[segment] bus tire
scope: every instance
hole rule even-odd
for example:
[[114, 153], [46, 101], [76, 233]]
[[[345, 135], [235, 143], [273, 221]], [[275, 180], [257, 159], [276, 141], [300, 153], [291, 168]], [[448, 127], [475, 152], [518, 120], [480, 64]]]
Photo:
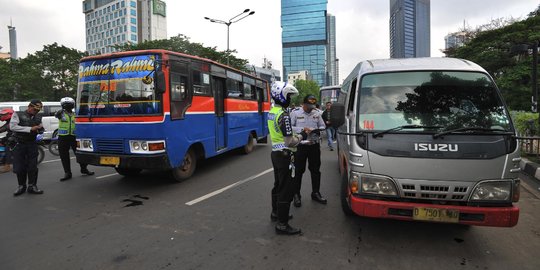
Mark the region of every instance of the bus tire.
[[243, 154], [247, 154], [251, 153], [254, 149], [254, 139], [252, 134], [250, 133], [248, 137], [247, 143], [248, 144], [244, 145], [242, 152]]
[[135, 176], [139, 175], [139, 174], [142, 170], [143, 169], [129, 168], [123, 168], [115, 167], [115, 169], [117, 172], [119, 174], [123, 176]]
[[348, 200], [349, 194], [348, 180], [347, 173], [343, 173], [341, 179], [341, 185], [340, 198], [342, 209], [345, 215], [348, 216], [352, 216], [355, 214], [352, 210], [351, 208]]
[[183, 160], [181, 165], [172, 169], [172, 174], [175, 180], [180, 182], [192, 176], [195, 170], [197, 163], [197, 157], [195, 152], [191, 147], [186, 153]]

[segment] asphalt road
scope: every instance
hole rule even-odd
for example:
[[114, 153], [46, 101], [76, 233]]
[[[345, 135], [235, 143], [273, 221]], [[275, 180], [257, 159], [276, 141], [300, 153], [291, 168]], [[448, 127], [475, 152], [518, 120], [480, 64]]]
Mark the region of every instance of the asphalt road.
[[16, 187], [16, 179], [13, 173], [0, 174], [0, 270], [20, 269], [531, 269], [540, 270], [540, 192], [525, 180], [521, 195], [519, 224], [513, 228], [470, 227], [457, 225], [347, 217], [342, 213], [339, 203], [339, 181], [335, 153], [323, 148], [322, 183], [321, 192], [330, 200], [326, 206], [311, 201], [309, 196], [311, 187], [308, 175], [304, 175], [302, 208], [292, 208], [293, 219], [290, 224], [301, 227], [304, 232], [301, 236], [283, 236], [275, 234], [273, 224], [270, 220], [270, 192], [273, 182], [269, 145], [258, 145], [253, 153], [246, 155], [231, 153], [205, 161], [189, 180], [176, 184], [167, 173], [147, 172], [136, 178], [124, 178], [108, 167], [88, 167], [97, 173], [93, 176], [81, 176], [77, 164], [72, 160], [74, 178], [66, 182], [57, 181], [63, 174], [59, 159], [49, 154], [41, 165], [38, 186], [46, 192], [42, 195], [25, 194], [16, 198], [11, 195]]

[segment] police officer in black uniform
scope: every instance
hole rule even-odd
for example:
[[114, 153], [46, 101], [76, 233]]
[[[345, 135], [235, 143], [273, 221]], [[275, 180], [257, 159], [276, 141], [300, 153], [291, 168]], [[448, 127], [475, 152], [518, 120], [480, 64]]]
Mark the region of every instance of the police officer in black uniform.
[[[42, 101], [35, 99], [30, 102], [26, 111], [17, 112], [13, 114], [10, 123], [10, 128], [17, 143], [12, 151], [13, 159], [13, 172], [17, 175], [18, 187], [13, 196], [18, 196], [27, 191], [32, 194], [43, 194], [43, 191], [36, 186], [37, 182], [38, 174], [37, 162], [38, 158], [38, 146], [36, 142], [36, 135], [44, 132], [41, 116], [37, 114], [42, 108]], [[28, 181], [28, 191], [27, 188], [27, 179]]]

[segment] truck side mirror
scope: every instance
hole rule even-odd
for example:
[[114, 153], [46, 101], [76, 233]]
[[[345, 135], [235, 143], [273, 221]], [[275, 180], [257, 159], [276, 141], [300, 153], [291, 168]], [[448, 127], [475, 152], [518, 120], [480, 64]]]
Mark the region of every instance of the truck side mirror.
[[333, 103], [331, 108], [330, 115], [330, 120], [333, 126], [337, 128], [343, 125], [345, 121], [345, 108], [344, 104], [339, 103], [335, 102], [337, 103]]
[[157, 94], [161, 94], [165, 92], [166, 83], [165, 76], [164, 72], [161, 70], [159, 70], [155, 72], [155, 83], [154, 88], [155, 86], [155, 91]]

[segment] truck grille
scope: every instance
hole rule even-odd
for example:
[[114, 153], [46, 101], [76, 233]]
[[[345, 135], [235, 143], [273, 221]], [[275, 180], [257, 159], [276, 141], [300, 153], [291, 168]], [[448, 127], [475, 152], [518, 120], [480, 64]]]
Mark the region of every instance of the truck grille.
[[402, 191], [402, 196], [406, 198], [438, 200], [462, 201], [466, 200], [470, 185], [469, 183], [463, 182], [443, 182], [437, 181], [415, 180], [399, 180]]
[[124, 146], [123, 139], [97, 139], [96, 142], [96, 147], [97, 152], [101, 153], [116, 154], [123, 154], [124, 152]]

